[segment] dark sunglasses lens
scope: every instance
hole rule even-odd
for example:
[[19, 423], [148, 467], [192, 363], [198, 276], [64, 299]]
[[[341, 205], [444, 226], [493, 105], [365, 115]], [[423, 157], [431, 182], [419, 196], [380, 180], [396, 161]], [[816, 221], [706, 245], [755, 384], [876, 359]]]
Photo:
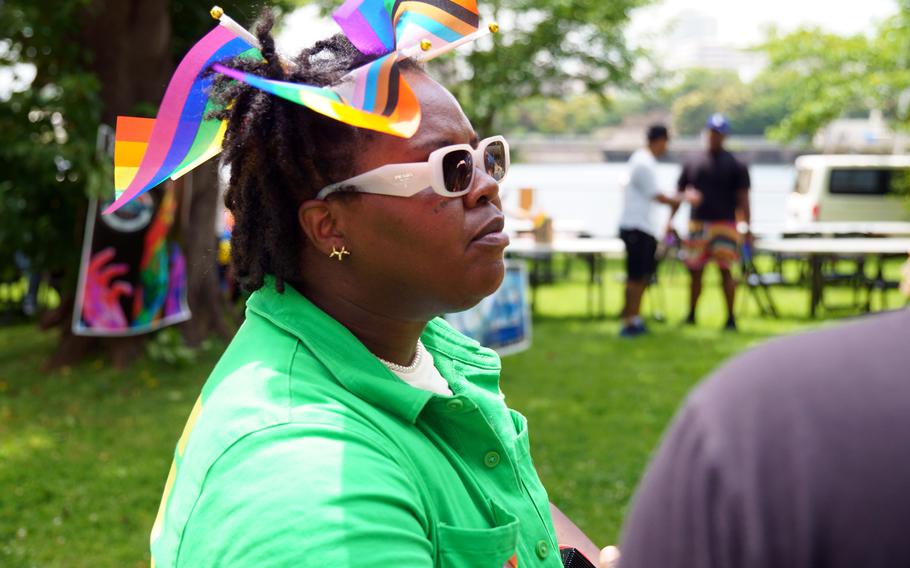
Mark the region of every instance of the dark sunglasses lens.
[[484, 155], [484, 164], [486, 173], [498, 181], [502, 180], [505, 176], [506, 172], [506, 148], [502, 142], [497, 141], [491, 143], [485, 148]]
[[444, 182], [446, 191], [451, 192], [460, 192], [468, 189], [472, 181], [474, 167], [471, 153], [465, 150], [456, 150], [445, 155], [442, 161]]

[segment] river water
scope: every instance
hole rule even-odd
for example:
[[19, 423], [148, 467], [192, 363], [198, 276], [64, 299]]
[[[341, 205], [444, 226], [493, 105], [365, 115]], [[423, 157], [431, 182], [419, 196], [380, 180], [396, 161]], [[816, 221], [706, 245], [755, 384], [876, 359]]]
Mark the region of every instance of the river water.
[[[555, 219], [570, 221], [593, 235], [606, 237], [618, 235], [618, 219], [622, 205], [621, 181], [628, 171], [625, 163], [604, 163], [574, 164], [513, 164], [507, 177], [502, 183], [503, 206], [507, 211], [517, 209], [519, 188], [535, 187], [535, 209], [541, 210]], [[752, 220], [757, 232], [777, 232], [784, 227], [786, 200], [794, 184], [795, 170], [791, 165], [751, 165], [750, 170], [752, 185], [751, 198]], [[660, 163], [657, 172], [660, 185], [667, 192], [675, 191], [676, 183], [682, 165]], [[685, 227], [688, 217], [688, 206], [683, 205], [674, 223], [679, 230]], [[662, 227], [668, 214], [668, 207], [655, 205], [657, 211], [656, 218]]]

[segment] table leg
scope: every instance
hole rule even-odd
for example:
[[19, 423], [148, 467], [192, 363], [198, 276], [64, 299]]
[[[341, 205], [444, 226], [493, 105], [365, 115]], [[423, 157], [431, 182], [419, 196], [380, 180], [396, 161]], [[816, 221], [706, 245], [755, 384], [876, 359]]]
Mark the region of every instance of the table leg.
[[602, 275], [603, 261], [602, 255], [598, 253], [585, 254], [585, 259], [588, 265], [589, 271], [589, 276], [587, 286], [587, 304], [589, 317], [593, 319], [602, 319], [606, 317], [605, 287]]
[[887, 292], [887, 285], [884, 274], [885, 255], [876, 255], [873, 261], [877, 263], [875, 280], [871, 286], [869, 286], [867, 294], [867, 311], [872, 312], [872, 295], [876, 287], [879, 291], [880, 303], [880, 310], [887, 310], [887, 302], [886, 298]]
[[587, 315], [592, 319], [596, 319], [595, 308], [595, 293], [594, 289], [595, 283], [596, 265], [595, 267], [596, 259], [594, 254], [585, 254], [582, 255], [589, 270], [589, 275], [586, 287]]
[[810, 285], [811, 289], [810, 296], [810, 317], [815, 318], [817, 314], [817, 309], [822, 300], [823, 288], [823, 283], [822, 266], [823, 260], [821, 256], [812, 254], [809, 258], [810, 270]]

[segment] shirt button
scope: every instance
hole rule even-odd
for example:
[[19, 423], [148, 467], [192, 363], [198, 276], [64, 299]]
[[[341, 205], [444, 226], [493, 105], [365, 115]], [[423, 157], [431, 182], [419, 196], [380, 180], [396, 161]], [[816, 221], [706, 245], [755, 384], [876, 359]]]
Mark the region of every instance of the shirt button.
[[536, 545], [536, 553], [540, 559], [544, 559], [548, 556], [549, 552], [549, 548], [548, 544], [546, 540], [539, 540]]
[[446, 404], [446, 408], [450, 411], [455, 412], [459, 411], [463, 408], [464, 402], [460, 399], [456, 398], [449, 400]]
[[485, 454], [484, 459], [484, 465], [489, 468], [495, 468], [500, 462], [500, 454], [494, 451], [490, 451]]

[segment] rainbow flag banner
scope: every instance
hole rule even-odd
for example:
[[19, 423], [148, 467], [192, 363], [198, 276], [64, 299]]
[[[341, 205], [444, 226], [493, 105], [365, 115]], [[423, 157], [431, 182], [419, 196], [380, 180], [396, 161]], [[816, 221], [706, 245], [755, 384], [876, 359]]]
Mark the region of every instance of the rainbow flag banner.
[[348, 73], [336, 86], [322, 87], [271, 80], [218, 65], [213, 66], [219, 72], [257, 88], [305, 106], [324, 115], [358, 127], [407, 138], [416, 132], [421, 119], [419, 103], [399, 70], [399, 61], [411, 57], [424, 61], [441, 54], [479, 35], [478, 30], [479, 17], [475, 0], [349, 0], [334, 12], [333, 17], [351, 41], [361, 52], [381, 57]]
[[412, 0], [398, 3], [393, 18], [395, 24], [398, 49], [405, 49], [419, 44], [424, 41], [429, 41], [431, 45], [440, 46], [452, 43], [475, 32], [478, 28], [479, 18], [477, 11], [476, 2], [467, 2], [463, 4], [474, 4], [471, 8], [452, 1], [420, 2]]
[[227, 125], [225, 121], [204, 118], [215, 108], [207, 93], [215, 79], [207, 71], [211, 68], [229, 77], [309, 108], [328, 117], [358, 127], [406, 138], [416, 133], [421, 117], [419, 102], [400, 72], [399, 64], [405, 57], [426, 61], [487, 33], [478, 29], [479, 18], [476, 0], [348, 0], [332, 15], [353, 44], [364, 53], [378, 55], [377, 59], [350, 72], [336, 85], [324, 87], [273, 80], [228, 68], [218, 63], [238, 56], [261, 58], [255, 39], [219, 9], [213, 8], [212, 14], [221, 23], [200, 40], [181, 61], [169, 83], [155, 119], [118, 117], [115, 141], [115, 200], [103, 213], [110, 214], [168, 178], [176, 179], [220, 152]]
[[121, 193], [127, 188], [136, 176], [150, 140], [152, 131], [155, 124], [155, 119], [123, 116], [119, 116], [116, 123], [114, 160], [115, 164], [115, 192]]
[[[267, 92], [305, 106], [318, 113], [354, 126], [406, 138], [412, 136], [418, 128], [421, 116], [419, 102], [398, 70], [396, 53], [392, 53], [366, 65], [349, 74], [347, 84], [335, 89], [267, 79], [256, 75], [231, 69], [219, 64], [212, 66], [216, 71]], [[342, 88], [349, 93], [349, 97], [341, 96]]]
[[348, 0], [333, 13], [333, 17], [354, 45], [363, 53], [375, 55], [388, 53], [394, 50], [402, 51], [418, 46], [425, 41], [437, 49], [478, 31], [479, 17], [476, 0]]
[[344, 31], [349, 40], [364, 54], [373, 55], [380, 55], [390, 53], [396, 49], [395, 33], [389, 9], [383, 0], [349, 0], [333, 12], [333, 18]]
[[169, 83], [155, 120], [130, 117], [118, 117], [115, 139], [115, 200], [103, 213], [109, 214], [170, 177], [175, 179], [220, 152], [226, 125], [222, 121], [204, 118], [214, 108], [207, 94], [214, 78], [203, 73], [215, 62], [238, 56], [261, 57], [257, 48], [226, 25], [218, 25], [195, 44], [179, 64]]

